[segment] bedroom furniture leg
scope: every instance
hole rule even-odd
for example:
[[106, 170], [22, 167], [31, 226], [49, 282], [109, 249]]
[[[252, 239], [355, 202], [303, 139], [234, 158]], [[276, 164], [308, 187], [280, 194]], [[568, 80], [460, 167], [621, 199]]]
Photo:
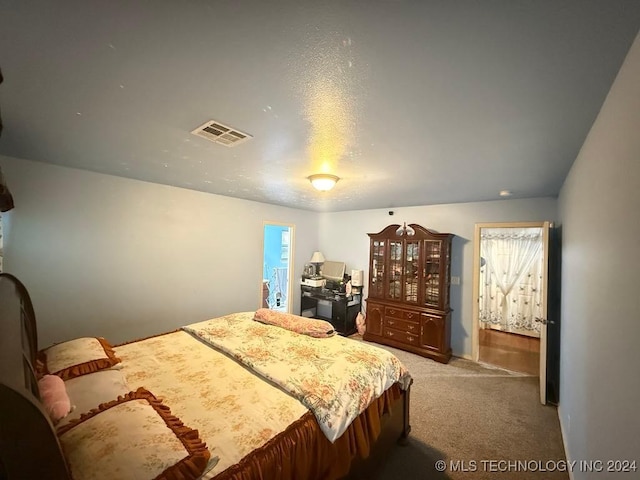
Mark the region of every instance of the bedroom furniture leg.
[[403, 446], [408, 444], [408, 437], [411, 431], [410, 418], [410, 395], [411, 383], [407, 389], [407, 390], [403, 392], [403, 429], [400, 437], [398, 440], [398, 444]]

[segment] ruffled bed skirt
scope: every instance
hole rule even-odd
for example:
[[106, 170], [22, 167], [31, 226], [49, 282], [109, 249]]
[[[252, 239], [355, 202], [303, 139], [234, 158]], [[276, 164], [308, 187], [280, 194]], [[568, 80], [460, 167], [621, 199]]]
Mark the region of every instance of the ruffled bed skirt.
[[316, 479], [331, 480], [342, 478], [348, 474], [353, 460], [357, 458], [366, 459], [369, 455], [372, 446], [381, 433], [383, 415], [391, 412], [392, 405], [403, 396], [398, 384], [395, 384], [380, 397], [373, 402], [363, 413], [359, 415], [343, 434], [333, 444], [328, 440], [321, 430], [312, 413], [308, 412], [284, 431], [272, 439], [262, 447], [253, 451], [236, 464], [217, 475], [213, 480], [253, 480], [257, 479], [284, 480]]

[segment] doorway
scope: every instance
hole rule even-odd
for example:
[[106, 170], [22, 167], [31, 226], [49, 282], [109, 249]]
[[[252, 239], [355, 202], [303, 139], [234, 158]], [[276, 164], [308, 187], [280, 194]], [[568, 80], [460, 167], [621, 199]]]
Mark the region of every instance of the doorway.
[[542, 403], [546, 403], [546, 332], [547, 318], [549, 222], [539, 223], [516, 223], [477, 224], [474, 245], [474, 302], [472, 352], [474, 360], [540, 377]]
[[263, 276], [260, 288], [261, 307], [291, 313], [291, 305], [292, 269], [293, 261], [292, 257], [294, 234], [294, 229], [292, 225], [273, 223], [265, 223], [263, 237]]

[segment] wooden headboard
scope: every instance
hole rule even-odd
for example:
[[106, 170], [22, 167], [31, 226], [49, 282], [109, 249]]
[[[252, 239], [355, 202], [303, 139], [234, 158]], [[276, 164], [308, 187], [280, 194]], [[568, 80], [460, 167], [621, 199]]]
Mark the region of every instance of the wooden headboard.
[[38, 350], [36, 321], [30, 297], [24, 285], [13, 275], [0, 272], [0, 479], [4, 480], [40, 478], [68, 480], [70, 477], [54, 427], [40, 402], [34, 367]]

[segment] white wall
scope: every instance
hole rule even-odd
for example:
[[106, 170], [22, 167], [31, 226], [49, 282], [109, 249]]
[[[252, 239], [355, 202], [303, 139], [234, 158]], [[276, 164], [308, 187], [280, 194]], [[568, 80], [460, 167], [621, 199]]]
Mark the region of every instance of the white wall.
[[313, 251], [319, 248], [329, 260], [346, 261], [348, 272], [354, 267], [368, 272], [368, 233], [381, 231], [389, 223], [417, 223], [437, 231], [453, 233], [452, 275], [461, 277], [461, 286], [451, 286], [452, 324], [452, 347], [455, 355], [471, 356], [473, 246], [474, 224], [480, 222], [533, 221], [556, 220], [556, 199], [545, 198], [397, 208], [393, 217], [384, 209], [319, 214], [149, 183], [36, 162], [0, 157], [0, 162], [17, 205], [6, 217], [5, 246], [5, 270], [21, 277], [31, 291], [39, 320], [41, 345], [82, 335], [103, 335], [115, 343], [169, 330], [184, 324], [234, 311], [255, 309], [259, 302], [259, 288], [262, 272], [262, 221], [288, 222], [296, 225], [293, 313], [299, 313], [298, 277]]
[[[321, 250], [327, 259], [345, 261], [348, 269], [361, 269], [365, 271], [365, 286], [368, 281], [369, 245], [368, 233], [377, 233], [389, 224], [416, 223], [435, 231], [454, 234], [452, 249], [452, 276], [461, 277], [461, 285], [451, 285], [452, 330], [451, 337], [453, 355], [471, 357], [473, 273], [473, 240], [475, 224], [487, 222], [548, 221], [556, 221], [557, 200], [553, 198], [534, 198], [427, 206], [423, 206], [330, 213], [321, 214], [320, 239]], [[389, 216], [388, 211], [393, 210], [395, 215]]]
[[[640, 280], [640, 221], [638, 217], [640, 210], [640, 36], [633, 45], [585, 142], [563, 186], [559, 202], [559, 213], [563, 225], [562, 278], [560, 413], [568, 456], [571, 460], [640, 460]], [[638, 478], [639, 473], [623, 474], [593, 474], [574, 472], [574, 479], [601, 478]]]
[[[17, 275], [30, 290], [38, 319], [40, 346], [82, 335], [102, 335], [115, 343], [174, 329], [182, 325], [234, 311], [255, 310], [260, 304], [263, 255], [262, 249], [263, 221], [271, 221], [294, 224], [296, 229], [294, 257], [296, 280], [318, 243], [318, 215], [314, 213], [35, 162], [1, 157], [0, 162], [17, 207], [5, 215], [5, 271]], [[294, 310], [299, 309], [299, 292], [294, 289]]]

